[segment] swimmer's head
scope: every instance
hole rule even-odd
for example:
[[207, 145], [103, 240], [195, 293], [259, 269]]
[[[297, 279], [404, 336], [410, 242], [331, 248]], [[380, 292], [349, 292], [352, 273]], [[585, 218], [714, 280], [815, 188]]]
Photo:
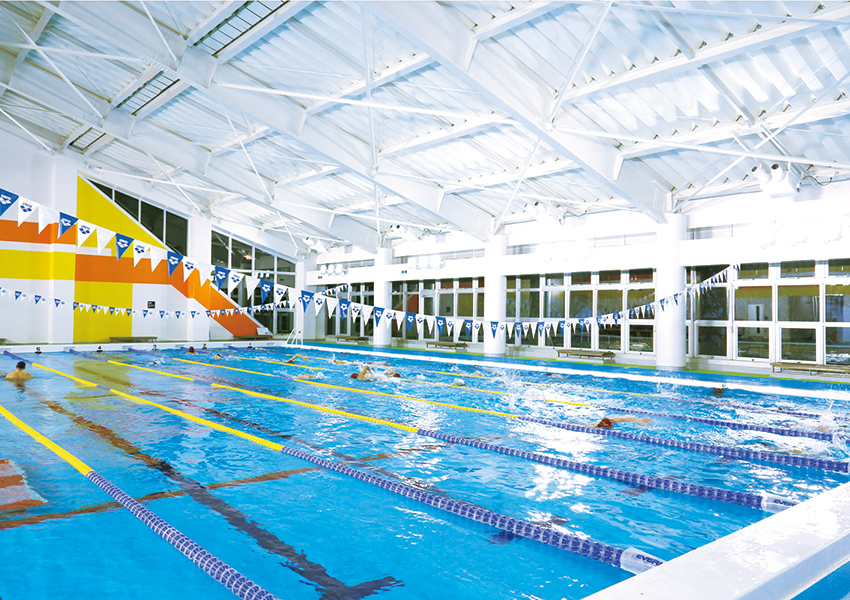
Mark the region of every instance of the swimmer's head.
[[396, 377], [400, 378], [401, 377], [400, 373], [396, 372], [393, 372], [392, 377]]
[[350, 377], [356, 379], [358, 378], [358, 374], [356, 373], [351, 373]]
[[188, 349], [188, 350], [190, 353], [194, 353], [195, 351], [194, 346], [190, 346]]
[[612, 428], [614, 424], [612, 420], [611, 419], [606, 417], [601, 420], [597, 423], [595, 427], [600, 428]]
[[16, 364], [16, 368], [20, 370], [25, 370], [26, 366], [26, 364], [24, 361], [20, 361]]

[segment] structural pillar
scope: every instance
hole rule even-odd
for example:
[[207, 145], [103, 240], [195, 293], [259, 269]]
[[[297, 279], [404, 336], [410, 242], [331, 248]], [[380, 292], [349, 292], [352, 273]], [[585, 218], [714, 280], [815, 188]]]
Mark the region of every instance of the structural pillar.
[[[392, 264], [393, 253], [391, 248], [378, 248], [375, 265], [374, 300], [374, 306], [386, 309], [391, 309], [391, 279], [390, 268]], [[387, 327], [383, 318], [380, 323], [376, 324], [373, 330], [373, 347], [389, 347], [391, 344], [391, 328]]]
[[[317, 317], [315, 313], [315, 307], [311, 304], [305, 312], [298, 298], [289, 298], [292, 303], [294, 300], [295, 312], [295, 331], [300, 331], [303, 340], [315, 340], [317, 337]], [[307, 272], [317, 270], [317, 255], [311, 251], [307, 257], [300, 259], [296, 262], [295, 279], [295, 290], [303, 290], [316, 293], [316, 286], [307, 286]]]
[[[188, 256], [199, 263], [211, 264], [212, 223], [204, 217], [193, 216], [188, 221], [188, 246], [187, 250]], [[187, 329], [186, 339], [193, 341], [207, 341], [211, 339], [210, 332], [210, 319], [198, 319], [190, 318], [185, 320]], [[208, 273], [199, 273], [199, 277], [192, 275], [188, 280], [188, 296], [186, 306], [186, 310], [205, 310], [205, 307], [192, 298], [201, 296], [200, 290], [207, 281]]]
[[[687, 216], [678, 214], [667, 214], [667, 223], [659, 226], [657, 234], [656, 287], [656, 300], [669, 297], [686, 289], [686, 268], [680, 262], [680, 243], [686, 239], [688, 222]], [[655, 339], [656, 368], [663, 370], [681, 370], [685, 367], [687, 355], [686, 340], [686, 301], [681, 301], [677, 304], [671, 301], [664, 310], [658, 309], [655, 314]]]
[[495, 235], [492, 240], [485, 245], [484, 278], [485, 287], [484, 310], [484, 350], [485, 356], [503, 356], [506, 351], [506, 334], [497, 330], [495, 337], [490, 326], [492, 322], [505, 323], [506, 297], [506, 279], [502, 267], [507, 251], [507, 240], [505, 235]]

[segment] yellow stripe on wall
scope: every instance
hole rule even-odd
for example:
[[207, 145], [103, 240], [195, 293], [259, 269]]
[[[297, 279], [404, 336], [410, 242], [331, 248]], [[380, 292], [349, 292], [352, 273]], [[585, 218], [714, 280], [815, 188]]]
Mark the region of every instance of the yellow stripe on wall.
[[[77, 217], [83, 220], [152, 245], [157, 248], [164, 248], [163, 244], [150, 234], [136, 221], [125, 213], [82, 177], [78, 177], [77, 202]], [[96, 236], [92, 235], [83, 246], [96, 246]], [[106, 246], [113, 250], [114, 257], [114, 241]]]
[[51, 246], [45, 244], [45, 251], [33, 251], [0, 249], [0, 278], [6, 279], [61, 280], [73, 280], [75, 276], [75, 254], [64, 252], [50, 252]]
[[[120, 316], [98, 313], [75, 311], [73, 339], [75, 343], [109, 343], [109, 337], [127, 337], [132, 335], [132, 316]], [[94, 282], [78, 281], [75, 285], [75, 301], [103, 306], [128, 308], [132, 306], [132, 283]]]

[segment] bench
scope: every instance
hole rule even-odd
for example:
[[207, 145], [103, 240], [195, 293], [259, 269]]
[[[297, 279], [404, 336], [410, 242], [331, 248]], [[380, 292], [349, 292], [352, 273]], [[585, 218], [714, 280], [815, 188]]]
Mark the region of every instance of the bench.
[[158, 338], [155, 336], [128, 336], [124, 337], [111, 337], [109, 338], [112, 343], [146, 343], [155, 342]]
[[335, 336], [336, 340], [342, 342], [350, 342], [359, 344], [364, 343], [368, 343], [368, 337], [364, 336], [344, 335]]
[[464, 350], [468, 347], [466, 342], [433, 341], [426, 341], [426, 349], [432, 347], [439, 348], [456, 349], [454, 350], [460, 349]]
[[602, 359], [603, 362], [609, 361], [613, 361], [614, 357], [614, 353], [611, 351], [600, 351], [578, 348], [573, 348], [569, 349], [556, 349], [559, 358], [564, 355], [577, 358]]
[[272, 334], [256, 334], [254, 335], [235, 335], [233, 336], [235, 340], [242, 341], [269, 340], [273, 339]]
[[850, 365], [825, 365], [797, 362], [778, 362], [771, 364], [773, 372], [791, 371], [804, 372], [811, 375], [818, 374], [833, 374], [850, 375]]

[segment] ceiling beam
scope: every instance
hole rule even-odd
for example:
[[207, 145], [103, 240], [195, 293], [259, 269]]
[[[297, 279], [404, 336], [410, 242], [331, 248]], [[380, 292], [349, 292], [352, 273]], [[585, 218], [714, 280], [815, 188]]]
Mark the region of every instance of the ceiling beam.
[[473, 31], [475, 38], [479, 41], [493, 37], [523, 24], [545, 14], [564, 7], [564, 2], [556, 1], [535, 1], [512, 7], [509, 11], [492, 19], [486, 23], [476, 25]]
[[658, 222], [663, 222], [664, 200], [668, 191], [631, 163], [618, 165], [616, 148], [607, 141], [589, 139], [553, 131], [547, 121], [555, 102], [549, 91], [543, 89], [512, 63], [504, 59], [498, 48], [489, 42], [478, 43], [473, 33], [434, 1], [415, 2], [367, 1], [363, 4], [379, 18], [416, 46], [424, 49], [457, 77], [507, 113], [548, 146], [580, 165], [587, 177]]

